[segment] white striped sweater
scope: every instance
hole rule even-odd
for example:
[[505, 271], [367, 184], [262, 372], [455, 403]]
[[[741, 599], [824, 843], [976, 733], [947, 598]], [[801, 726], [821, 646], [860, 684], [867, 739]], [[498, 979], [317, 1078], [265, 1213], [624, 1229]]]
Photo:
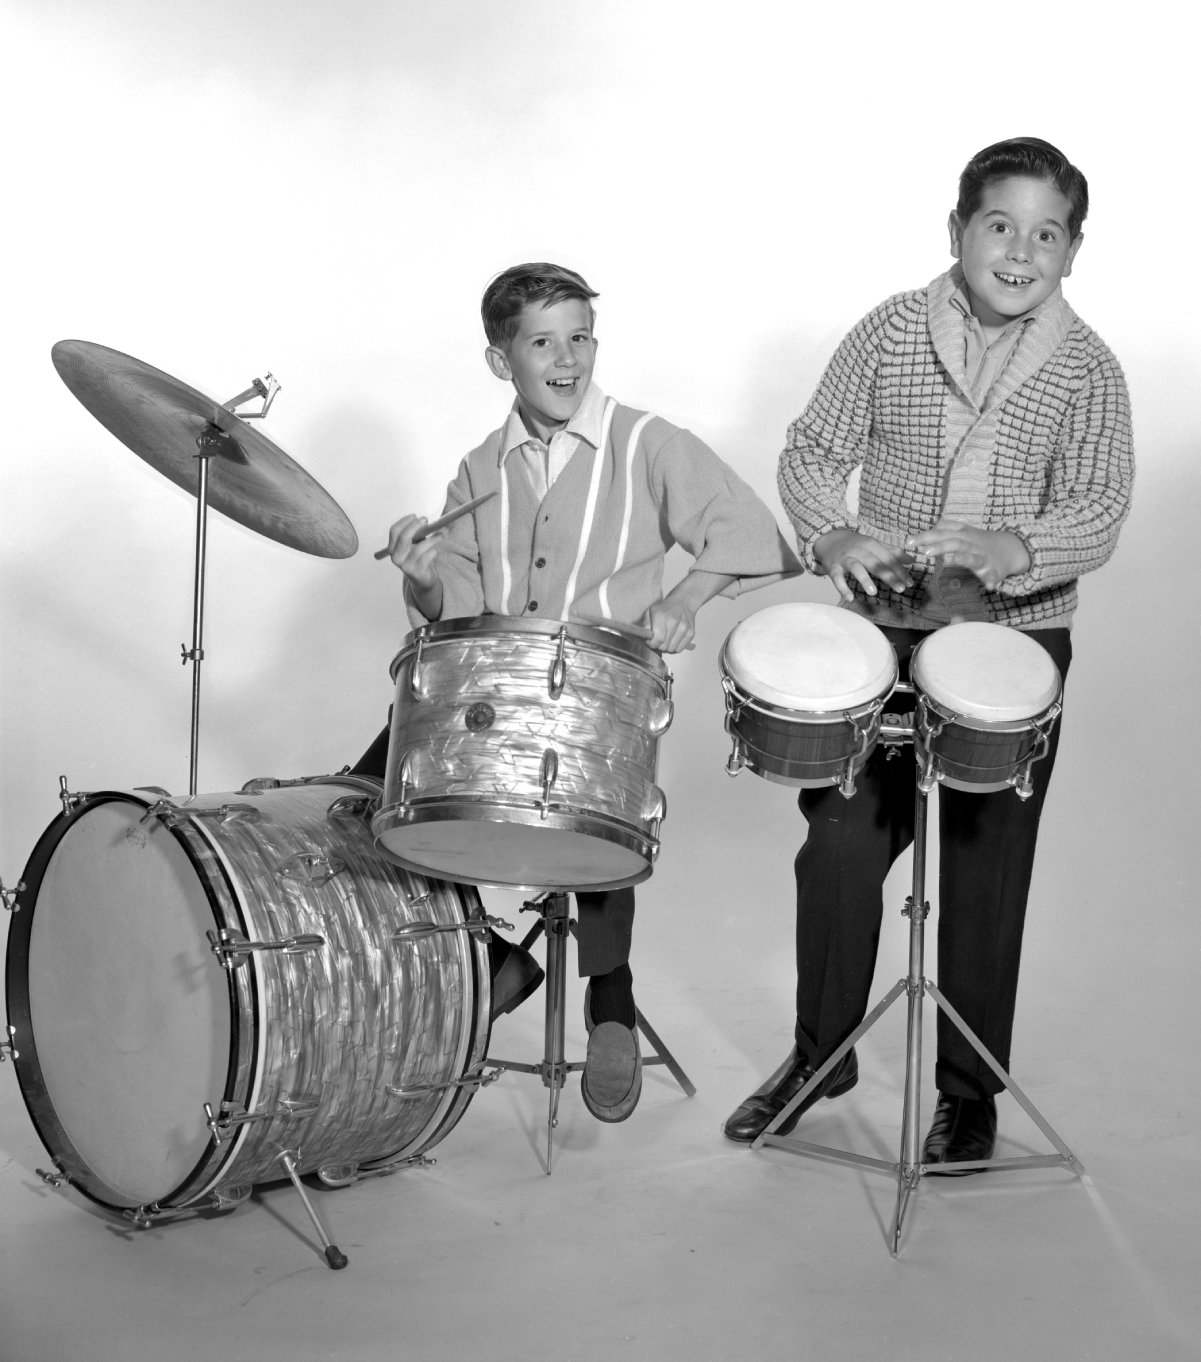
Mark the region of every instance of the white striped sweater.
[[[677, 544], [693, 556], [692, 569], [738, 578], [722, 594], [732, 596], [804, 571], [765, 504], [711, 449], [687, 430], [608, 399], [600, 447], [581, 444], [542, 499], [518, 460], [501, 461], [501, 429], [493, 432], [463, 460], [446, 496], [446, 511], [491, 492], [499, 495], [448, 526], [437, 566], [443, 586], [442, 620], [488, 614], [556, 619], [595, 618], [635, 624], [664, 593], [664, 565], [667, 552]], [[427, 621], [408, 597], [409, 617], [415, 627]]]

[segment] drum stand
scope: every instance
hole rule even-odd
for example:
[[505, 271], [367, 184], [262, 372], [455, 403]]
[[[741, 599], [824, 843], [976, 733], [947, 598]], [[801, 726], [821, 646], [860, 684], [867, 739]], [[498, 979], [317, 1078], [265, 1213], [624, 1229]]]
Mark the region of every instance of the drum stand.
[[[541, 934], [546, 938], [546, 983], [544, 1054], [542, 1062], [535, 1064], [489, 1058], [489, 1063], [499, 1069], [538, 1074], [549, 1091], [545, 1172], [551, 1175], [554, 1130], [557, 1125], [559, 1097], [568, 1074], [582, 1070], [585, 1063], [565, 1060], [565, 1025], [567, 946], [568, 935], [575, 933], [576, 925], [569, 915], [567, 892], [550, 892], [523, 905], [522, 911], [533, 911], [539, 913], [539, 920], [520, 943], [527, 951]], [[695, 1087], [640, 1011], [635, 1008], [637, 1026], [654, 1050], [654, 1055], [641, 1059], [642, 1066], [665, 1065], [688, 1097], [695, 1096]]]
[[[880, 1170], [896, 1176], [897, 1196], [890, 1231], [890, 1253], [898, 1256], [903, 1223], [910, 1199], [921, 1177], [932, 1172], [920, 1159], [920, 1081], [923, 998], [928, 993], [1057, 1150], [1057, 1154], [939, 1163], [934, 1171], [1067, 1166], [1079, 1177], [1084, 1167], [934, 983], [924, 977], [924, 929], [930, 909], [925, 894], [928, 793], [933, 784], [928, 758], [925, 769], [919, 769], [915, 799], [912, 892], [901, 912], [910, 919], [908, 974], [900, 979], [846, 1040], [842, 1042], [751, 1145], [755, 1150], [765, 1145], [804, 1155]], [[849, 1151], [818, 1145], [773, 1133], [805, 1097], [811, 1087], [820, 1083], [898, 998], [907, 996], [907, 1045], [900, 1157], [893, 1163]], [[886, 757], [895, 758], [899, 744], [912, 740], [914, 728], [895, 721], [897, 716], [888, 715], [880, 731], [880, 740], [891, 748]]]

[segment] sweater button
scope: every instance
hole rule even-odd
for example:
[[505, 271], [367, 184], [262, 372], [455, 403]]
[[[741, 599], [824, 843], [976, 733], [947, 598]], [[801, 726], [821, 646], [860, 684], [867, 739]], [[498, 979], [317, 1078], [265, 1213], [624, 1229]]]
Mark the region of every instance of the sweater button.
[[534, 567], [540, 569], [545, 567], [546, 563], [546, 559], [544, 557], [540, 557], [535, 560]]
[[530, 613], [536, 613], [538, 606], [538, 601], [531, 601], [527, 608]]

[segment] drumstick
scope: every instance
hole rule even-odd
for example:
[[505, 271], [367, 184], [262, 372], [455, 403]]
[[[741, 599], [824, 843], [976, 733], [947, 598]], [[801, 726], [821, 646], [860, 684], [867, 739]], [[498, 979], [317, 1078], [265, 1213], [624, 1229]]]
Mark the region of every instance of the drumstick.
[[[411, 542], [415, 544], [420, 543], [431, 534], [478, 507], [494, 496], [496, 492], [490, 492], [457, 507], [421, 528], [415, 533]], [[392, 549], [386, 547], [374, 552], [374, 558], [379, 560], [389, 556]]]

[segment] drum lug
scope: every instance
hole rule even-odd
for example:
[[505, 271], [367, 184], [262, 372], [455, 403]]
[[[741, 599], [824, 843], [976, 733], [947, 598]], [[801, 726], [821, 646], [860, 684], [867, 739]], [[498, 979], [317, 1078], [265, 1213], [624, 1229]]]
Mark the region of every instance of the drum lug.
[[302, 934], [271, 941], [250, 941], [241, 933], [231, 928], [221, 928], [218, 934], [210, 930], [206, 932], [212, 952], [227, 971], [243, 966], [252, 951], [275, 951], [287, 954], [300, 954], [323, 948], [326, 943], [324, 937], [314, 934]]
[[567, 626], [565, 625], [559, 629], [557, 650], [548, 672], [548, 693], [551, 698], [557, 700], [562, 694], [566, 681], [566, 660]]
[[651, 837], [657, 841], [661, 824], [667, 813], [665, 792], [657, 786], [652, 786], [648, 792], [642, 811], [642, 817], [652, 824]]
[[277, 1109], [248, 1112], [227, 1101], [221, 1101], [218, 1115], [214, 1115], [212, 1105], [206, 1101], [203, 1105], [207, 1127], [210, 1131], [214, 1145], [219, 1146], [234, 1128], [255, 1122], [265, 1122], [277, 1119], [298, 1119], [315, 1115], [319, 1108], [318, 1098], [307, 1096], [303, 1098], [281, 1098]]
[[261, 818], [261, 812], [249, 804], [224, 804], [214, 808], [199, 808], [177, 804], [168, 798], [157, 800], [148, 807], [140, 822], [145, 823], [154, 818], [159, 819], [166, 827], [171, 828], [188, 819], [205, 818], [220, 822], [223, 826], [235, 822], [257, 823]]
[[420, 701], [426, 699], [426, 694], [420, 672], [425, 640], [424, 637], [419, 637], [409, 676], [409, 689], [413, 698]]
[[[513, 924], [491, 915], [487, 915], [456, 923], [439, 923], [429, 920], [414, 921], [395, 930], [392, 934], [392, 940], [397, 941], [414, 939], [442, 933], [461, 932], [478, 935], [487, 935], [497, 928], [512, 932], [514, 928]], [[428, 902], [430, 896], [427, 894], [411, 901], [410, 907], [422, 902]]]
[[328, 857], [320, 853], [295, 853], [277, 866], [273, 872], [278, 883], [300, 883], [316, 887], [322, 887], [346, 869], [345, 862], [336, 857]]
[[651, 736], [658, 738], [669, 729], [674, 719], [674, 703], [668, 696], [654, 705], [648, 718], [647, 729]]
[[453, 1089], [468, 1089], [475, 1091], [497, 1081], [505, 1069], [505, 1065], [488, 1061], [480, 1061], [459, 1077], [442, 1083], [418, 1084], [405, 1087], [390, 1085], [385, 1086], [385, 1093], [402, 1100], [416, 1100], [433, 1093], [438, 1093]]
[[353, 794], [339, 797], [332, 802], [327, 811], [327, 818], [332, 821], [345, 824], [355, 825], [368, 821], [377, 804], [377, 800], [365, 794]]
[[14, 914], [20, 911], [19, 896], [25, 889], [25, 883], [21, 880], [13, 890], [5, 887], [2, 880], [0, 880], [0, 901], [5, 909]]
[[15, 1047], [14, 1038], [16, 1034], [16, 1028], [9, 1024], [6, 1029], [9, 1039], [4, 1041], [0, 1042], [0, 1063], [5, 1062], [7, 1053], [7, 1057], [11, 1057], [14, 1061], [20, 1057], [19, 1051]]
[[540, 781], [542, 792], [541, 816], [544, 821], [548, 818], [550, 806], [550, 795], [558, 775], [558, 760], [557, 753], [554, 748], [549, 748], [544, 751], [541, 763], [540, 774]]
[[746, 765], [745, 754], [745, 748], [740, 738], [733, 736], [732, 749], [730, 754], [726, 761], [725, 766], [726, 773], [732, 777], [737, 776]]

